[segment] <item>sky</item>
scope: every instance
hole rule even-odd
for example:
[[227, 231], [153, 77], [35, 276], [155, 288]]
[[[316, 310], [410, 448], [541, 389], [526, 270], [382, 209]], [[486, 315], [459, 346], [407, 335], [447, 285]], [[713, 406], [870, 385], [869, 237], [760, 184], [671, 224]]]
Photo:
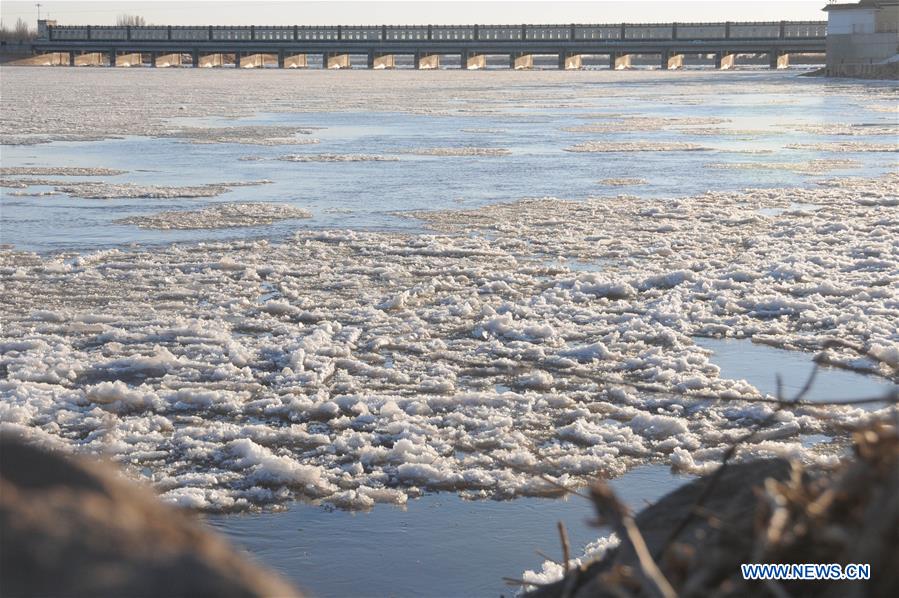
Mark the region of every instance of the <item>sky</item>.
[[[476, 1], [362, 1], [358, 0], [300, 1], [255, 0], [241, 2], [208, 0], [118, 1], [45, 0], [40, 2], [40, 16], [57, 20], [59, 24], [114, 24], [118, 14], [142, 15], [148, 23], [172, 25], [206, 24], [213, 25], [314, 25], [337, 24], [355, 25], [460, 24], [580, 23], [726, 21], [825, 20], [824, 0], [647, 0], [533, 1], [511, 0]], [[30, 24], [36, 23], [38, 11], [34, 1], [0, 0], [0, 18], [9, 27], [20, 17]]]

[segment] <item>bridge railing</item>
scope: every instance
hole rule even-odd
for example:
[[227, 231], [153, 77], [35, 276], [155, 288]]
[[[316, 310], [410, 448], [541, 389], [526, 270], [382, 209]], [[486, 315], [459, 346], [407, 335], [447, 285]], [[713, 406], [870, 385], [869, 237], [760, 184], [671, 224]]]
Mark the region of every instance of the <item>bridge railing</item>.
[[153, 41], [233, 41], [238, 42], [333, 41], [370, 42], [381, 41], [417, 41], [448, 42], [471, 41], [548, 42], [590, 40], [680, 40], [695, 41], [733, 39], [823, 38], [826, 34], [826, 21], [781, 21], [774, 22], [570, 24], [498, 25], [324, 26], [65, 26], [53, 25], [46, 27], [46, 37], [40, 41], [121, 41], [130, 40]]

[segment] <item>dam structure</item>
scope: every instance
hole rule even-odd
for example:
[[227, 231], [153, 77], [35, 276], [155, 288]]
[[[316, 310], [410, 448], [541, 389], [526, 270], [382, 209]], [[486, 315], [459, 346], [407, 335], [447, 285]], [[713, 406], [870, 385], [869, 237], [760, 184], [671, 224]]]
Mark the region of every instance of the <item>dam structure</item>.
[[125, 26], [57, 25], [55, 21], [40, 20], [31, 63], [62, 66], [239, 67], [304, 68], [316, 63], [327, 69], [351, 68], [351, 56], [365, 56], [370, 69], [395, 69], [397, 56], [412, 56], [414, 69], [439, 69], [442, 56], [458, 57], [462, 69], [485, 69], [488, 56], [507, 55], [511, 69], [528, 69], [534, 67], [534, 56], [557, 56], [559, 69], [581, 69], [583, 56], [607, 56], [610, 69], [629, 69], [633, 56], [657, 56], [659, 69], [683, 68], [685, 55], [712, 55], [717, 69], [734, 68], [737, 54], [766, 54], [770, 68], [787, 68], [791, 54], [824, 54], [826, 47], [826, 21], [805, 21], [635, 24], [499, 25], [348, 26]]

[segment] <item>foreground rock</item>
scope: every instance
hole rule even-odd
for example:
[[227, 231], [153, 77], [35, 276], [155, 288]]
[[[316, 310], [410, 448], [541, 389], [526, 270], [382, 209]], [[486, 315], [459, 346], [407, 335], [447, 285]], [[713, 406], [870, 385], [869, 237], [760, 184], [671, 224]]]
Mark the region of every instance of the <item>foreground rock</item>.
[[[635, 523], [663, 578], [660, 587], [653, 584], [645, 559], [642, 565], [631, 542], [625, 541], [595, 562], [573, 569], [561, 581], [535, 589], [530, 598], [656, 595], [667, 586], [678, 596], [899, 596], [899, 444], [899, 437], [894, 426], [878, 426], [855, 434], [855, 455], [832, 472], [808, 472], [779, 458], [728, 466], [720, 475], [708, 475], [672, 493], [636, 516]], [[793, 581], [763, 582], [743, 580], [740, 565], [744, 563], [775, 563], [870, 564], [871, 579], [863, 581]]]
[[7, 434], [0, 438], [0, 563], [2, 594], [6, 597], [31, 596], [144, 596], [289, 597], [299, 595], [274, 575], [250, 563], [219, 538], [207, 532], [182, 512], [162, 505], [150, 493], [120, 479], [114, 470], [84, 461], [75, 461], [25, 444]]

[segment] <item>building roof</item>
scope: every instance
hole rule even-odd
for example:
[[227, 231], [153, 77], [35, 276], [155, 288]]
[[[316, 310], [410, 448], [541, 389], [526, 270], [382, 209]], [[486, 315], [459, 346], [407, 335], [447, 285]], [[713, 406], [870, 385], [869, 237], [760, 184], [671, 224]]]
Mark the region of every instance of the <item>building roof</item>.
[[863, 9], [879, 9], [888, 6], [899, 5], [899, 0], [860, 0], [859, 2], [850, 4], [846, 3], [842, 4], [829, 4], [822, 9], [825, 11], [842, 10]]

